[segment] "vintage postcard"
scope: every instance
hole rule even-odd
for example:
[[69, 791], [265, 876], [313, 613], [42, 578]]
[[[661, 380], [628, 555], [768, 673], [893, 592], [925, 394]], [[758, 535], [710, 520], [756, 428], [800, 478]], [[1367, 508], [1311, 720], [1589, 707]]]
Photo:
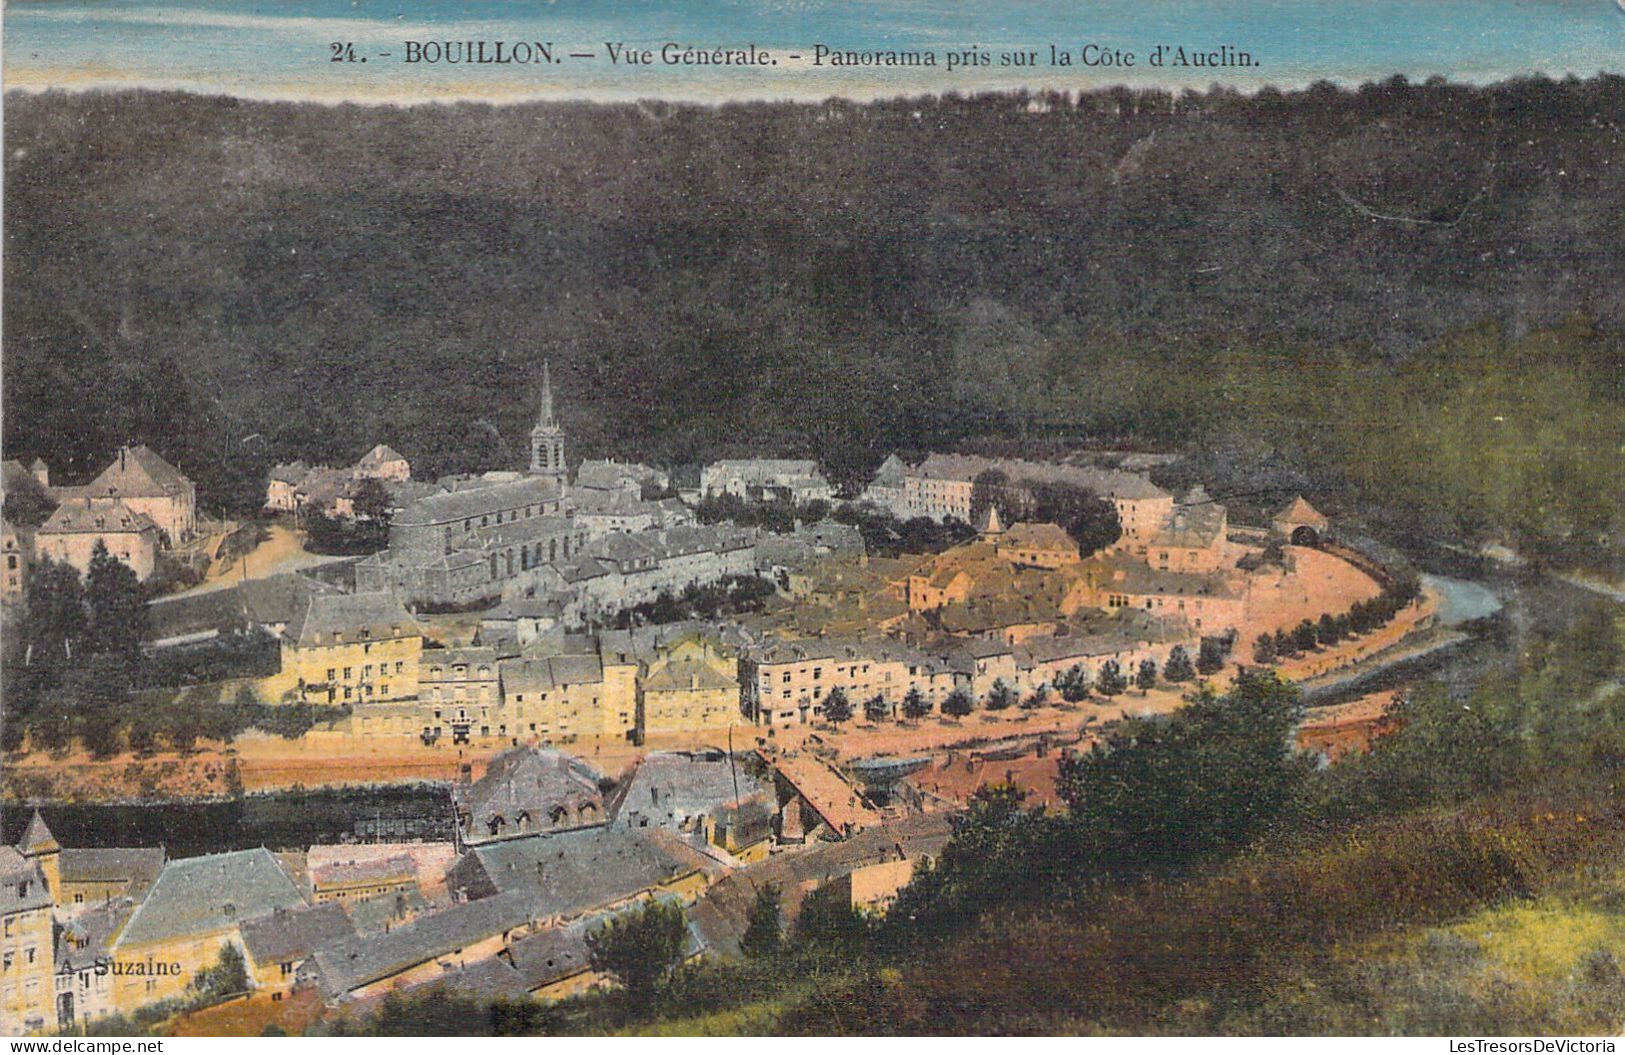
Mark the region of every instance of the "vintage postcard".
[[4, 6], [3, 604], [0, 608], [0, 1037], [139, 1040], [146, 1052], [190, 1038], [448, 1036], [950, 1035], [1546, 1037], [1528, 1052], [1611, 1051], [1625, 1018], [1625, 11], [1617, 0], [1012, 1], [994, 4], [885, 0], [6, 0]]

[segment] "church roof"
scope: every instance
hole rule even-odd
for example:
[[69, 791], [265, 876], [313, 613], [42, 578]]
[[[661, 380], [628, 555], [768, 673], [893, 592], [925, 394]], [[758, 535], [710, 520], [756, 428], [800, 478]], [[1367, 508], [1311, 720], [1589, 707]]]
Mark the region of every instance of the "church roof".
[[172, 465], [145, 445], [121, 448], [113, 463], [94, 480], [88, 490], [93, 495], [113, 495], [143, 497], [171, 497], [185, 492], [191, 488], [190, 482]]
[[555, 481], [546, 477], [528, 477], [512, 481], [493, 483], [426, 497], [409, 505], [394, 517], [394, 526], [419, 526], [459, 520], [558, 499], [560, 492]]

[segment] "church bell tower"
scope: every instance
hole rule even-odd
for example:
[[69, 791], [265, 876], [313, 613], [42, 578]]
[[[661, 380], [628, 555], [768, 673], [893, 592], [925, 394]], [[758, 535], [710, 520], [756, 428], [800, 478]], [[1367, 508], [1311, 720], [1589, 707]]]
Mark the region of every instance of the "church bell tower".
[[567, 481], [564, 445], [564, 433], [554, 414], [553, 397], [548, 364], [544, 360], [541, 405], [538, 423], [530, 432], [530, 472], [534, 475], [550, 477], [557, 483], [562, 491]]

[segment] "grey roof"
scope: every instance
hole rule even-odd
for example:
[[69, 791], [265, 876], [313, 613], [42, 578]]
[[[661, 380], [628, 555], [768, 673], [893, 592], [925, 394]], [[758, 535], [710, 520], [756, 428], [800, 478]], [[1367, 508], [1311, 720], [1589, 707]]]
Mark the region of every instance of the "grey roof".
[[473, 901], [456, 903], [445, 910], [418, 917], [381, 934], [360, 935], [316, 951], [314, 957], [323, 993], [333, 1000], [365, 985], [396, 975], [410, 968], [467, 947], [492, 936], [504, 934], [537, 918], [533, 908], [534, 899], [525, 892], [513, 892]]
[[62, 882], [123, 882], [127, 884], [125, 892], [131, 896], [139, 896], [154, 884], [164, 868], [166, 854], [162, 847], [135, 847], [131, 848], [67, 848], [60, 851], [59, 870]]
[[18, 850], [26, 854], [35, 851], [46, 851], [60, 847], [55, 838], [39, 811], [35, 809], [23, 834], [16, 845]]
[[273, 855], [262, 848], [169, 861], [117, 942], [121, 947], [213, 931], [305, 904], [299, 892]]
[[417, 988], [462, 994], [486, 1000], [506, 999], [517, 1000], [527, 996], [530, 988], [521, 974], [501, 956], [484, 959], [452, 971]]
[[530, 477], [512, 481], [491, 483], [427, 497], [413, 503], [396, 515], [392, 523], [398, 526], [417, 526], [457, 521], [509, 509], [559, 500], [560, 494], [556, 483], [548, 477]]
[[468, 853], [471, 861], [502, 894], [522, 893], [528, 896], [540, 917], [570, 917], [627, 898], [695, 870], [691, 861], [644, 832], [596, 827], [520, 838], [477, 846]]
[[88, 492], [94, 495], [117, 495], [142, 497], [173, 496], [189, 491], [191, 484], [176, 468], [147, 446], [137, 445], [132, 447], [122, 448], [111, 464], [89, 485]]
[[210, 630], [226, 631], [252, 625], [285, 626], [300, 618], [309, 606], [310, 598], [318, 594], [335, 594], [336, 588], [300, 573], [283, 573], [260, 579], [251, 579], [226, 588], [154, 600], [149, 605], [149, 639], [160, 641]]
[[259, 966], [275, 963], [299, 962], [308, 958], [317, 950], [355, 937], [356, 931], [345, 911], [336, 901], [323, 904], [277, 911], [261, 919], [244, 923], [240, 930], [249, 956]]
[[585, 938], [589, 929], [587, 921], [576, 921], [565, 925], [547, 928], [514, 943], [509, 951], [513, 964], [528, 989], [533, 990], [590, 969], [590, 951]]
[[693, 816], [714, 813], [730, 803], [767, 793], [770, 787], [746, 756], [739, 756], [730, 761], [726, 753], [658, 752], [649, 755], [640, 763], [630, 779], [622, 783], [612, 804], [615, 823], [622, 826], [635, 826], [645, 822], [674, 827]]
[[95, 966], [98, 960], [106, 957], [114, 938], [134, 910], [135, 902], [129, 898], [120, 898], [87, 909], [63, 924], [57, 937], [56, 952], [56, 966], [58, 973], [77, 971]]
[[95, 534], [157, 532], [157, 526], [147, 514], [133, 510], [121, 500], [109, 498], [86, 498], [81, 500], [63, 501], [39, 529], [39, 534], [65, 534], [84, 533]]
[[14, 847], [0, 845], [0, 915], [42, 908], [48, 909], [53, 903], [43, 875], [35, 863], [27, 859]]
[[322, 638], [341, 633], [353, 640], [359, 640], [360, 632], [365, 628], [373, 638], [420, 635], [421, 630], [392, 593], [385, 591], [345, 594], [313, 594], [301, 617], [287, 625], [286, 636], [302, 645], [315, 644]]
[[601, 663], [598, 656], [560, 655], [541, 658], [507, 659], [499, 663], [504, 696], [519, 693], [540, 693], [571, 685], [602, 683], [604, 679]]
[[527, 813], [538, 823], [544, 823], [554, 806], [565, 806], [572, 817], [578, 815], [581, 804], [592, 803], [601, 814], [604, 807], [599, 785], [602, 775], [585, 762], [567, 753], [547, 749], [517, 748], [493, 760], [479, 781], [454, 788], [453, 796], [459, 811], [469, 813], [476, 831], [497, 815], [514, 824], [521, 813]]
[[346, 900], [344, 904], [355, 932], [361, 934], [382, 932], [399, 925], [403, 920], [428, 912], [434, 906], [415, 885], [366, 898]]

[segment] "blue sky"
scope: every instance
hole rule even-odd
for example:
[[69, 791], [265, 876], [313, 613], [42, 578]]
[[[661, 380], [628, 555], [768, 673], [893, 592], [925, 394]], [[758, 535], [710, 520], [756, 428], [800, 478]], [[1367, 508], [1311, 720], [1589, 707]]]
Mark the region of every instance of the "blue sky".
[[[1201, 88], [1218, 81], [1247, 91], [1265, 83], [1291, 88], [1322, 78], [1351, 84], [1399, 73], [1479, 83], [1541, 72], [1554, 77], [1625, 71], [1625, 11], [1617, 0], [1263, 0], [1222, 4], [1211, 0], [997, 0], [551, 0], [399, 0], [383, 4], [367, 0], [10, 0], [4, 7], [5, 86], [32, 90], [139, 85], [254, 97], [370, 101], [556, 98], [613, 99], [659, 97], [700, 100], [853, 97], [1017, 87], [1083, 89], [1119, 84]], [[594, 53], [593, 60], [567, 59], [552, 65], [413, 65], [402, 62], [407, 40], [552, 41], [560, 53]], [[805, 57], [818, 44], [841, 49], [985, 50], [993, 65], [949, 72], [944, 68], [890, 71], [814, 68]], [[781, 61], [767, 68], [616, 67], [604, 56], [607, 41], [657, 49], [667, 42], [702, 47], [765, 48]], [[1153, 69], [1144, 58], [1158, 43], [1207, 50], [1227, 45], [1255, 56], [1257, 68]], [[1135, 67], [1051, 67], [1046, 63], [1052, 42], [1077, 58], [1085, 45], [1135, 52]], [[1038, 49], [1042, 64], [1035, 69], [1000, 68], [1001, 52]], [[330, 62], [332, 42], [351, 43], [367, 62]]]

